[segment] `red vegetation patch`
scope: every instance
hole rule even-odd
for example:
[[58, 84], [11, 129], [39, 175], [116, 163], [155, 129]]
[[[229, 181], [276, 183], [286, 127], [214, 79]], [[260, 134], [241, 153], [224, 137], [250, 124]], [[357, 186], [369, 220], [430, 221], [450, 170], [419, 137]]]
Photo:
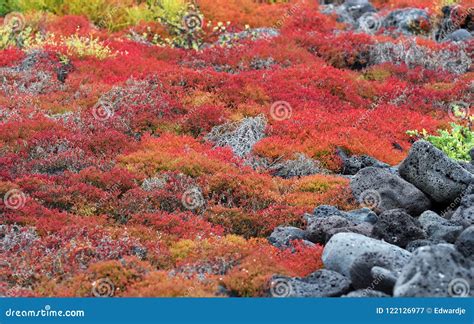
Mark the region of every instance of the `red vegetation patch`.
[[[432, 131], [449, 123], [447, 108], [451, 102], [468, 97], [474, 72], [456, 75], [442, 70], [388, 63], [368, 65], [367, 53], [373, 45], [394, 40], [388, 36], [353, 33], [333, 16], [320, 14], [316, 1], [279, 2], [243, 0], [199, 0], [206, 22], [223, 22], [231, 32], [244, 32], [246, 27], [278, 27], [278, 33], [267, 37], [244, 33], [225, 46], [210, 46], [198, 51], [153, 44], [153, 34], [171, 36], [160, 23], [144, 23], [113, 33], [93, 27], [86, 18], [75, 16], [51, 17], [34, 25], [35, 29], [65, 37], [72, 35], [95, 38], [114, 55], [100, 58], [93, 55], [68, 54], [64, 44], [25, 49], [10, 47], [0, 51], [0, 233], [0, 258], [9, 264], [0, 268], [0, 296], [93, 296], [99, 282], [112, 283], [114, 296], [218, 296], [224, 291], [233, 296], [267, 296], [269, 278], [275, 274], [305, 276], [320, 268], [322, 248], [295, 241], [291, 249], [279, 250], [264, 239], [278, 226], [304, 226], [304, 214], [325, 203], [343, 210], [356, 209], [347, 178], [337, 175], [342, 168], [337, 149], [358, 155], [367, 154], [394, 166], [406, 156], [411, 143], [405, 131], [413, 129]], [[276, 176], [273, 167], [302, 155], [316, 166], [303, 175], [285, 178]], [[377, 7], [432, 7], [433, 1], [374, 0]], [[419, 38], [416, 44], [435, 52], [453, 49], [448, 45]], [[258, 119], [260, 128], [231, 133], [232, 127], [251, 118]], [[228, 136], [227, 147], [205, 137], [213, 130], [216, 138]], [[256, 140], [244, 154], [234, 154], [233, 146], [244, 145]], [[274, 102], [284, 102], [284, 113], [274, 112]], [[218, 34], [207, 33], [203, 40], [218, 41]], [[407, 42], [406, 36], [396, 40]]]

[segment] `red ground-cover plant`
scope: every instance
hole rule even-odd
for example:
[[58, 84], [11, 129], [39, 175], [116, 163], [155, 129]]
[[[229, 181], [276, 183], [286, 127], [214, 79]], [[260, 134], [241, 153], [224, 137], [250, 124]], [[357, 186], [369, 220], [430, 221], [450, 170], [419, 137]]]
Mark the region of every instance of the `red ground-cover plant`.
[[[209, 43], [198, 51], [153, 44], [154, 33], [170, 38], [169, 29], [157, 22], [146, 22], [112, 33], [92, 25], [84, 16], [49, 16], [28, 24], [39, 36], [54, 32], [56, 41], [71, 36], [92, 37], [110, 49], [110, 56], [79, 55], [60, 43], [34, 48], [8, 47], [0, 51], [0, 240], [0, 276], [0, 296], [94, 296], [100, 282], [113, 283], [113, 296], [268, 296], [270, 278], [276, 274], [303, 277], [321, 268], [322, 246], [295, 241], [289, 249], [278, 250], [265, 239], [278, 226], [305, 226], [304, 214], [325, 203], [346, 211], [360, 207], [351, 196], [348, 179], [336, 174], [343, 168], [338, 149], [354, 155], [367, 154], [394, 166], [406, 157], [411, 144], [407, 129], [426, 129], [429, 133], [449, 125], [448, 105], [456, 101], [469, 102], [473, 71], [459, 74], [400, 63], [368, 64], [368, 53], [374, 45], [386, 42], [406, 42], [437, 52], [459, 50], [451, 44], [416, 38], [356, 33], [333, 16], [320, 13], [316, 1], [291, 1], [273, 4], [248, 0], [216, 1], [199, 0], [204, 19], [204, 41]], [[246, 155], [236, 156], [231, 145], [220, 147], [206, 136], [219, 126], [222, 131], [255, 116], [263, 125], [257, 141]], [[289, 178], [277, 177], [272, 167], [302, 155], [315, 162], [321, 173]], [[245, 37], [219, 47], [218, 34], [208, 29], [222, 21], [230, 32], [252, 31], [245, 27], [275, 27], [279, 33], [269, 37]], [[383, 10], [413, 6], [435, 10], [433, 1], [375, 0], [374, 4]], [[274, 102], [287, 102], [284, 117], [274, 111]], [[249, 134], [233, 142], [247, 141]], [[467, 53], [474, 45], [466, 43]], [[471, 0], [460, 3], [469, 7]]]

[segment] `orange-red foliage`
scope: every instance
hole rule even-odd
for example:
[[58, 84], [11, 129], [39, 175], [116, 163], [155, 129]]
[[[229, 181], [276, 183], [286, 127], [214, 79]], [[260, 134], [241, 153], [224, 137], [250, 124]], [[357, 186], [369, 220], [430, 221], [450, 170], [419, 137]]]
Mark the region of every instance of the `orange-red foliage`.
[[[301, 277], [321, 268], [322, 247], [293, 242], [293, 248], [281, 251], [264, 239], [279, 225], [304, 226], [303, 214], [324, 203], [345, 210], [356, 208], [347, 179], [337, 175], [342, 163], [336, 152], [340, 148], [352, 154], [367, 154], [395, 166], [406, 156], [411, 144], [407, 129], [433, 130], [449, 125], [446, 104], [466, 97], [471, 89], [473, 70], [463, 75], [387, 63], [366, 67], [365, 52], [376, 42], [394, 41], [389, 36], [354, 33], [332, 16], [320, 14], [316, 1], [290, 1], [276, 4], [250, 0], [198, 0], [206, 21], [230, 23], [230, 31], [239, 31], [249, 27], [278, 27], [280, 35], [271, 39], [241, 40], [230, 46], [216, 46], [194, 51], [133, 41], [128, 30], [111, 33], [94, 27], [82, 16], [53, 17], [37, 23], [37, 29], [61, 36], [93, 34], [115, 54], [101, 60], [93, 56], [69, 55], [69, 62], [64, 61], [65, 48], [55, 45], [33, 52], [11, 47], [0, 51], [0, 214], [2, 218], [0, 257], [11, 266], [0, 268], [0, 296], [91, 296], [94, 282], [106, 278], [114, 284], [114, 296], [217, 296], [223, 288], [235, 296], [266, 296], [269, 278], [276, 273]], [[267, 167], [249, 167], [247, 157], [237, 157], [230, 147], [216, 147], [205, 137], [215, 126], [263, 115], [267, 123], [261, 139], [251, 148], [251, 155], [270, 165], [290, 160], [300, 152], [319, 163], [326, 173], [286, 179], [277, 177]], [[434, 7], [432, 0], [374, 0], [379, 8]], [[283, 121], [273, 116], [270, 109], [275, 101], [286, 101], [291, 107], [291, 116]], [[160, 23], [143, 23], [132, 28], [138, 33], [166, 35]], [[418, 37], [417, 44], [437, 52], [448, 46]], [[187, 208], [183, 194], [191, 189], [197, 197], [197, 208]], [[102, 120], [93, 114], [108, 99], [110, 116]], [[204, 35], [205, 40], [215, 39], [215, 35]], [[461, 1], [467, 7], [472, 0]], [[6, 196], [16, 194], [10, 202]]]

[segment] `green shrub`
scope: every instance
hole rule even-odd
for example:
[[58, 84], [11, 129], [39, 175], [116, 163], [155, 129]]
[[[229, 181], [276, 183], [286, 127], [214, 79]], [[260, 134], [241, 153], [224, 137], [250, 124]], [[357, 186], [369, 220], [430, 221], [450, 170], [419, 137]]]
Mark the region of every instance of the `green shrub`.
[[40, 0], [0, 0], [0, 16], [12, 11], [29, 12], [39, 11], [48, 12], [58, 15], [76, 15], [85, 16], [99, 28], [105, 28], [112, 31], [119, 30], [138, 23], [141, 21], [151, 21], [153, 17], [151, 12], [145, 4], [135, 0]]
[[146, 5], [137, 5], [139, 6], [134, 6], [130, 8], [126, 8], [126, 22], [128, 26], [133, 26], [138, 24], [141, 22], [148, 22], [153, 20], [153, 16], [152, 12], [148, 9]]
[[451, 158], [456, 160], [469, 161], [470, 159], [469, 151], [474, 148], [474, 135], [469, 127], [451, 123], [451, 131], [447, 130], [438, 130], [438, 136], [428, 134], [426, 130], [423, 129], [421, 133], [416, 130], [407, 132], [408, 135], [421, 139], [425, 139], [444, 152]]
[[23, 12], [36, 11], [46, 11], [51, 12], [55, 14], [61, 14], [60, 10], [65, 0], [9, 0], [12, 2], [12, 6], [16, 9]]
[[13, 0], [0, 0], [0, 16], [4, 16], [15, 9], [14, 5], [12, 1]]
[[137, 6], [135, 0], [122, 0], [118, 1], [104, 0], [69, 0], [64, 3], [63, 11], [68, 14], [85, 16], [100, 28], [105, 28], [112, 31], [116, 31], [127, 27], [142, 20], [151, 20], [151, 14], [145, 5]]
[[190, 49], [198, 49], [202, 44], [202, 28], [203, 16], [199, 10], [198, 7], [184, 0], [147, 0], [148, 7], [153, 14], [154, 18], [166, 27], [171, 38], [165, 42], [174, 47]]
[[149, 8], [158, 19], [161, 19], [169, 23], [180, 24], [182, 17], [182, 13], [187, 7], [187, 2], [183, 0], [148, 0], [147, 3]]

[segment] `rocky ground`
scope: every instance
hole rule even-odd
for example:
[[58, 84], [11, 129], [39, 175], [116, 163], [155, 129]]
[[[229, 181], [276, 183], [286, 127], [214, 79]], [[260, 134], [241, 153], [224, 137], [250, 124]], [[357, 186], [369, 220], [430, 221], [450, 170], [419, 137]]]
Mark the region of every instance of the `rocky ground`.
[[277, 227], [268, 240], [277, 247], [285, 246], [293, 239], [305, 239], [308, 245], [325, 244], [322, 258], [325, 269], [317, 271], [304, 278], [274, 277], [272, 294], [276, 296], [301, 297], [329, 297], [333, 296], [354, 297], [429, 297], [474, 296], [474, 292], [470, 289], [474, 284], [474, 176], [472, 172], [474, 163], [461, 165], [450, 159], [442, 152], [425, 141], [419, 141], [414, 144], [407, 157], [400, 165], [391, 168], [373, 160], [374, 166], [362, 167], [351, 179], [351, 187], [360, 204], [370, 207], [351, 211], [341, 211], [332, 206], [320, 206], [306, 216], [308, 224], [305, 230], [293, 227]]

